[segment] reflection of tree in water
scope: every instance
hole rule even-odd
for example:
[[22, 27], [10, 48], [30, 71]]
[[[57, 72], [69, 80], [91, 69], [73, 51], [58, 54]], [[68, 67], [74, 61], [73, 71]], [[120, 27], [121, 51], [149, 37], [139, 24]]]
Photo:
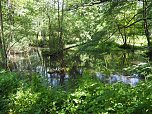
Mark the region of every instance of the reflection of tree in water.
[[125, 65], [127, 61], [127, 57], [126, 52], [123, 52], [121, 58], [122, 62], [122, 66], [126, 66]]
[[[53, 79], [56, 79], [56, 81], [59, 77], [59, 84], [62, 85], [64, 84], [65, 75], [66, 73], [64, 68], [60, 69], [55, 70], [55, 69], [51, 71], [47, 71], [48, 74], [50, 74], [50, 77], [49, 78], [51, 78], [51, 85], [53, 83]], [[48, 79], [48, 80], [49, 80], [50, 79]]]
[[[121, 58], [120, 61], [121, 61], [120, 64], [122, 67], [128, 67], [132, 61], [136, 61], [140, 58], [139, 57], [134, 55], [138, 55], [138, 54], [131, 51], [126, 51], [128, 52], [122, 52]], [[135, 60], [135, 58], [136, 58], [136, 59]]]
[[78, 69], [76, 65], [75, 65], [70, 69], [69, 73], [70, 75], [73, 79], [77, 79], [80, 74], [79, 73]]
[[62, 68], [59, 73], [60, 77], [60, 85], [63, 85], [64, 83], [65, 74], [65, 70], [66, 69]]

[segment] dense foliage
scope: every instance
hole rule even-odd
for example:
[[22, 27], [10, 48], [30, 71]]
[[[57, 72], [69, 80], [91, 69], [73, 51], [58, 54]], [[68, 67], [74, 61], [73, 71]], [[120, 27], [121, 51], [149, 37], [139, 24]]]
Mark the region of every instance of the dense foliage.
[[51, 113], [49, 114], [56, 113], [60, 114], [63, 113], [80, 113], [84, 114], [89, 113], [98, 113], [109, 114], [113, 113], [124, 114], [150, 114], [152, 111], [152, 104], [151, 106], [152, 98], [152, 86], [151, 81], [145, 82], [141, 82], [135, 87], [121, 83], [110, 84], [106, 84], [102, 83], [97, 79], [93, 76], [91, 76], [87, 73], [79, 80], [77, 85], [75, 85], [76, 87], [72, 89], [72, 88], [65, 92], [63, 88], [51, 88], [46, 86], [43, 82], [41, 77], [35, 76], [32, 77], [31, 81], [27, 75], [23, 79], [16, 74], [4, 73], [0, 75], [1, 94], [0, 95], [1, 102], [0, 103], [1, 109], [0, 113], [27, 114], [38, 114]]
[[151, 77], [152, 69], [150, 64], [145, 63], [141, 63], [141, 64], [130, 66], [132, 67], [125, 68], [123, 69], [126, 74], [131, 75], [136, 74], [140, 77], [144, 79], [147, 77], [148, 78], [150, 78]]
[[[63, 48], [68, 47], [72, 45], [77, 45], [78, 52], [81, 50], [86, 52], [90, 52], [94, 51], [99, 52], [104, 52], [109, 50], [101, 47], [108, 47], [110, 41], [110, 45], [115, 45], [115, 43], [121, 44], [123, 48], [127, 48], [129, 44], [130, 45], [135, 45], [148, 46], [147, 50], [151, 52], [151, 40], [150, 36], [151, 26], [151, 8], [152, 4], [150, 0], [138, 1], [140, 0], [119, 2], [120, 1], [115, 2], [111, 0], [104, 0], [106, 1], [99, 0], [95, 1], [89, 0], [75, 0], [71, 1], [65, 0], [45, 0], [41, 1], [37, 0], [18, 0], [12, 0], [4, 1], [4, 0], [0, 2], [1, 7], [0, 10], [1, 15], [0, 45], [0, 59], [3, 64], [7, 67], [7, 60], [9, 60], [9, 51], [13, 50], [17, 51], [22, 50], [28, 50], [29, 46], [34, 46], [45, 47], [49, 48], [51, 54], [53, 49], [57, 52]], [[5, 67], [2, 64], [1, 67]], [[148, 54], [151, 55], [151, 53]]]
[[[0, 114], [69, 114], [116, 114], [152, 114], [152, 69], [151, 65], [152, 57], [152, 37], [151, 33], [152, 29], [152, 0], [70, 0], [0, 0], [0, 69], [5, 69], [0, 71]], [[130, 85], [119, 82], [111, 84], [106, 83], [112, 74], [116, 74], [123, 75], [126, 79], [131, 77], [141, 81], [137, 86], [133, 87]], [[98, 80], [95, 74], [97, 73], [105, 75], [105, 81]], [[53, 85], [52, 77], [59, 81], [61, 81], [54, 86]]]

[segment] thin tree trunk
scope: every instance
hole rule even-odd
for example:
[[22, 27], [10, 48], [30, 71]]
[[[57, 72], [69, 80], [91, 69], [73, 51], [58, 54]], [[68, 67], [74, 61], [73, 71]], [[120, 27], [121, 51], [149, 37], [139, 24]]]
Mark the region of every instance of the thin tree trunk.
[[61, 17], [60, 30], [60, 39], [61, 49], [63, 49], [63, 27], [64, 15], [64, 8], [63, 10], [64, 6], [64, 0], [62, 0], [62, 13]]
[[[49, 49], [51, 53], [51, 50], [55, 48], [53, 41], [53, 38], [50, 36], [52, 36], [51, 23], [51, 19], [48, 13], [48, 30], [49, 28], [48, 32], [49, 30], [48, 36], [49, 34]], [[49, 66], [51, 67], [52, 62], [51, 55], [50, 57], [50, 62]]]
[[1, 53], [3, 64], [2, 68], [3, 66], [3, 68], [7, 69], [7, 58], [6, 49], [4, 37], [3, 24], [3, 17], [2, 8], [2, 4], [1, 0], [0, 1], [0, 43]]
[[123, 33], [122, 33], [119, 25], [117, 23], [118, 30], [120, 35], [121, 35], [123, 42], [124, 44], [124, 38]]
[[[122, 29], [124, 30], [124, 45], [123, 43], [124, 47], [127, 47], [127, 37], [126, 30], [127, 28]], [[124, 11], [124, 14], [125, 24], [126, 26], [126, 15]]]
[[[10, 46], [10, 42], [14, 41], [13, 40], [13, 32], [12, 27], [14, 24], [13, 13], [14, 15], [13, 5], [13, 1], [9, 0], [7, 0], [8, 13], [7, 16], [9, 28], [9, 35], [6, 41], [5, 40], [5, 45], [7, 46], [5, 46], [7, 53], [6, 51], [6, 56], [9, 50], [8, 49]], [[8, 57], [6, 58], [7, 59], [8, 59]], [[10, 60], [7, 60], [7, 62], [8, 61]]]
[[143, 0], [143, 13], [144, 25], [144, 29], [147, 40], [148, 46], [149, 48], [151, 46], [150, 35], [148, 28], [147, 16], [147, 12], [146, 8], [147, 4], [147, 0]]
[[36, 37], [36, 41], [37, 39], [36, 44], [37, 45], [36, 48], [37, 46], [36, 50], [41, 63], [42, 63], [42, 59], [40, 53], [39, 52], [39, 48], [38, 50], [39, 44], [38, 45], [39, 40], [38, 42], [39, 32], [37, 32]]
[[147, 0], [143, 0], [143, 13], [144, 25], [144, 29], [145, 35], [147, 39], [148, 51], [149, 60], [152, 61], [152, 46], [151, 42], [150, 33], [148, 27], [147, 14], [147, 7], [146, 9], [147, 5]]
[[[61, 31], [60, 35], [60, 39], [61, 49], [62, 50], [63, 50], [64, 46], [63, 37], [63, 28], [64, 14], [64, 0], [62, 0], [62, 9], [61, 22], [61, 26], [60, 31]], [[62, 56], [61, 61], [61, 67], [64, 67], [65, 66], [64, 59], [64, 52], [62, 51], [62, 55], [61, 53]]]
[[58, 42], [59, 40], [58, 44], [59, 42], [58, 46], [58, 50], [60, 46], [60, 26], [61, 28], [60, 23], [61, 25], [60, 20], [60, 2], [59, 1], [61, 0], [58, 0]]
[[13, 12], [12, 8], [13, 10], [11, 0], [7, 0], [7, 5], [9, 10], [8, 13], [9, 27], [10, 25], [9, 29], [10, 27], [9, 36], [9, 40], [12, 41], [13, 40], [12, 27], [10, 26], [12, 26], [14, 22], [13, 21]]
[[124, 44], [123, 44], [125, 48], [127, 45], [127, 37], [126, 32], [126, 28], [124, 28]]

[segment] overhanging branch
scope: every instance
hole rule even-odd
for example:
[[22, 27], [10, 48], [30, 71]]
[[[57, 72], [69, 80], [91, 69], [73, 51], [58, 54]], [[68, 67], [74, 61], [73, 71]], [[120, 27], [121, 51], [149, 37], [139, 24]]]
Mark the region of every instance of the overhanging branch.
[[106, 2], [107, 2], [112, 0], [99, 0], [101, 1], [91, 2], [86, 4], [86, 3], [81, 4], [83, 3], [78, 4], [80, 3], [78, 3], [73, 5], [72, 8], [67, 9], [67, 11], [69, 11], [75, 9], [75, 10], [81, 7], [84, 7], [96, 5]]
[[143, 19], [140, 19], [126, 26], [120, 27], [123, 28], [128, 28], [141, 21], [146, 20], [151, 20], [152, 18], [147, 18]]
[[[67, 11], [74, 10], [75, 9], [76, 10], [81, 7], [84, 7], [96, 5], [103, 3], [110, 2], [132, 2], [129, 0], [121, 0], [123, 1], [116, 0], [118, 1], [112, 0], [99, 0], [97, 1], [93, 2], [95, 1], [88, 3], [77, 3], [72, 6], [72, 7], [67, 9]], [[142, 0], [137, 0], [140, 1], [144, 1]]]

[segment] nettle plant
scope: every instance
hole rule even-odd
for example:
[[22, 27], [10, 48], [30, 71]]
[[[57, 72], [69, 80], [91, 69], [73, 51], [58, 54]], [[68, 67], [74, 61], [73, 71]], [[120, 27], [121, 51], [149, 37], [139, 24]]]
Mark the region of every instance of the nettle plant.
[[123, 69], [124, 73], [128, 75], [132, 75], [137, 74], [140, 78], [144, 78], [149, 77], [152, 73], [152, 66], [151, 68], [150, 64], [146, 63], [139, 63], [141, 64], [130, 66], [132, 67], [128, 67]]

